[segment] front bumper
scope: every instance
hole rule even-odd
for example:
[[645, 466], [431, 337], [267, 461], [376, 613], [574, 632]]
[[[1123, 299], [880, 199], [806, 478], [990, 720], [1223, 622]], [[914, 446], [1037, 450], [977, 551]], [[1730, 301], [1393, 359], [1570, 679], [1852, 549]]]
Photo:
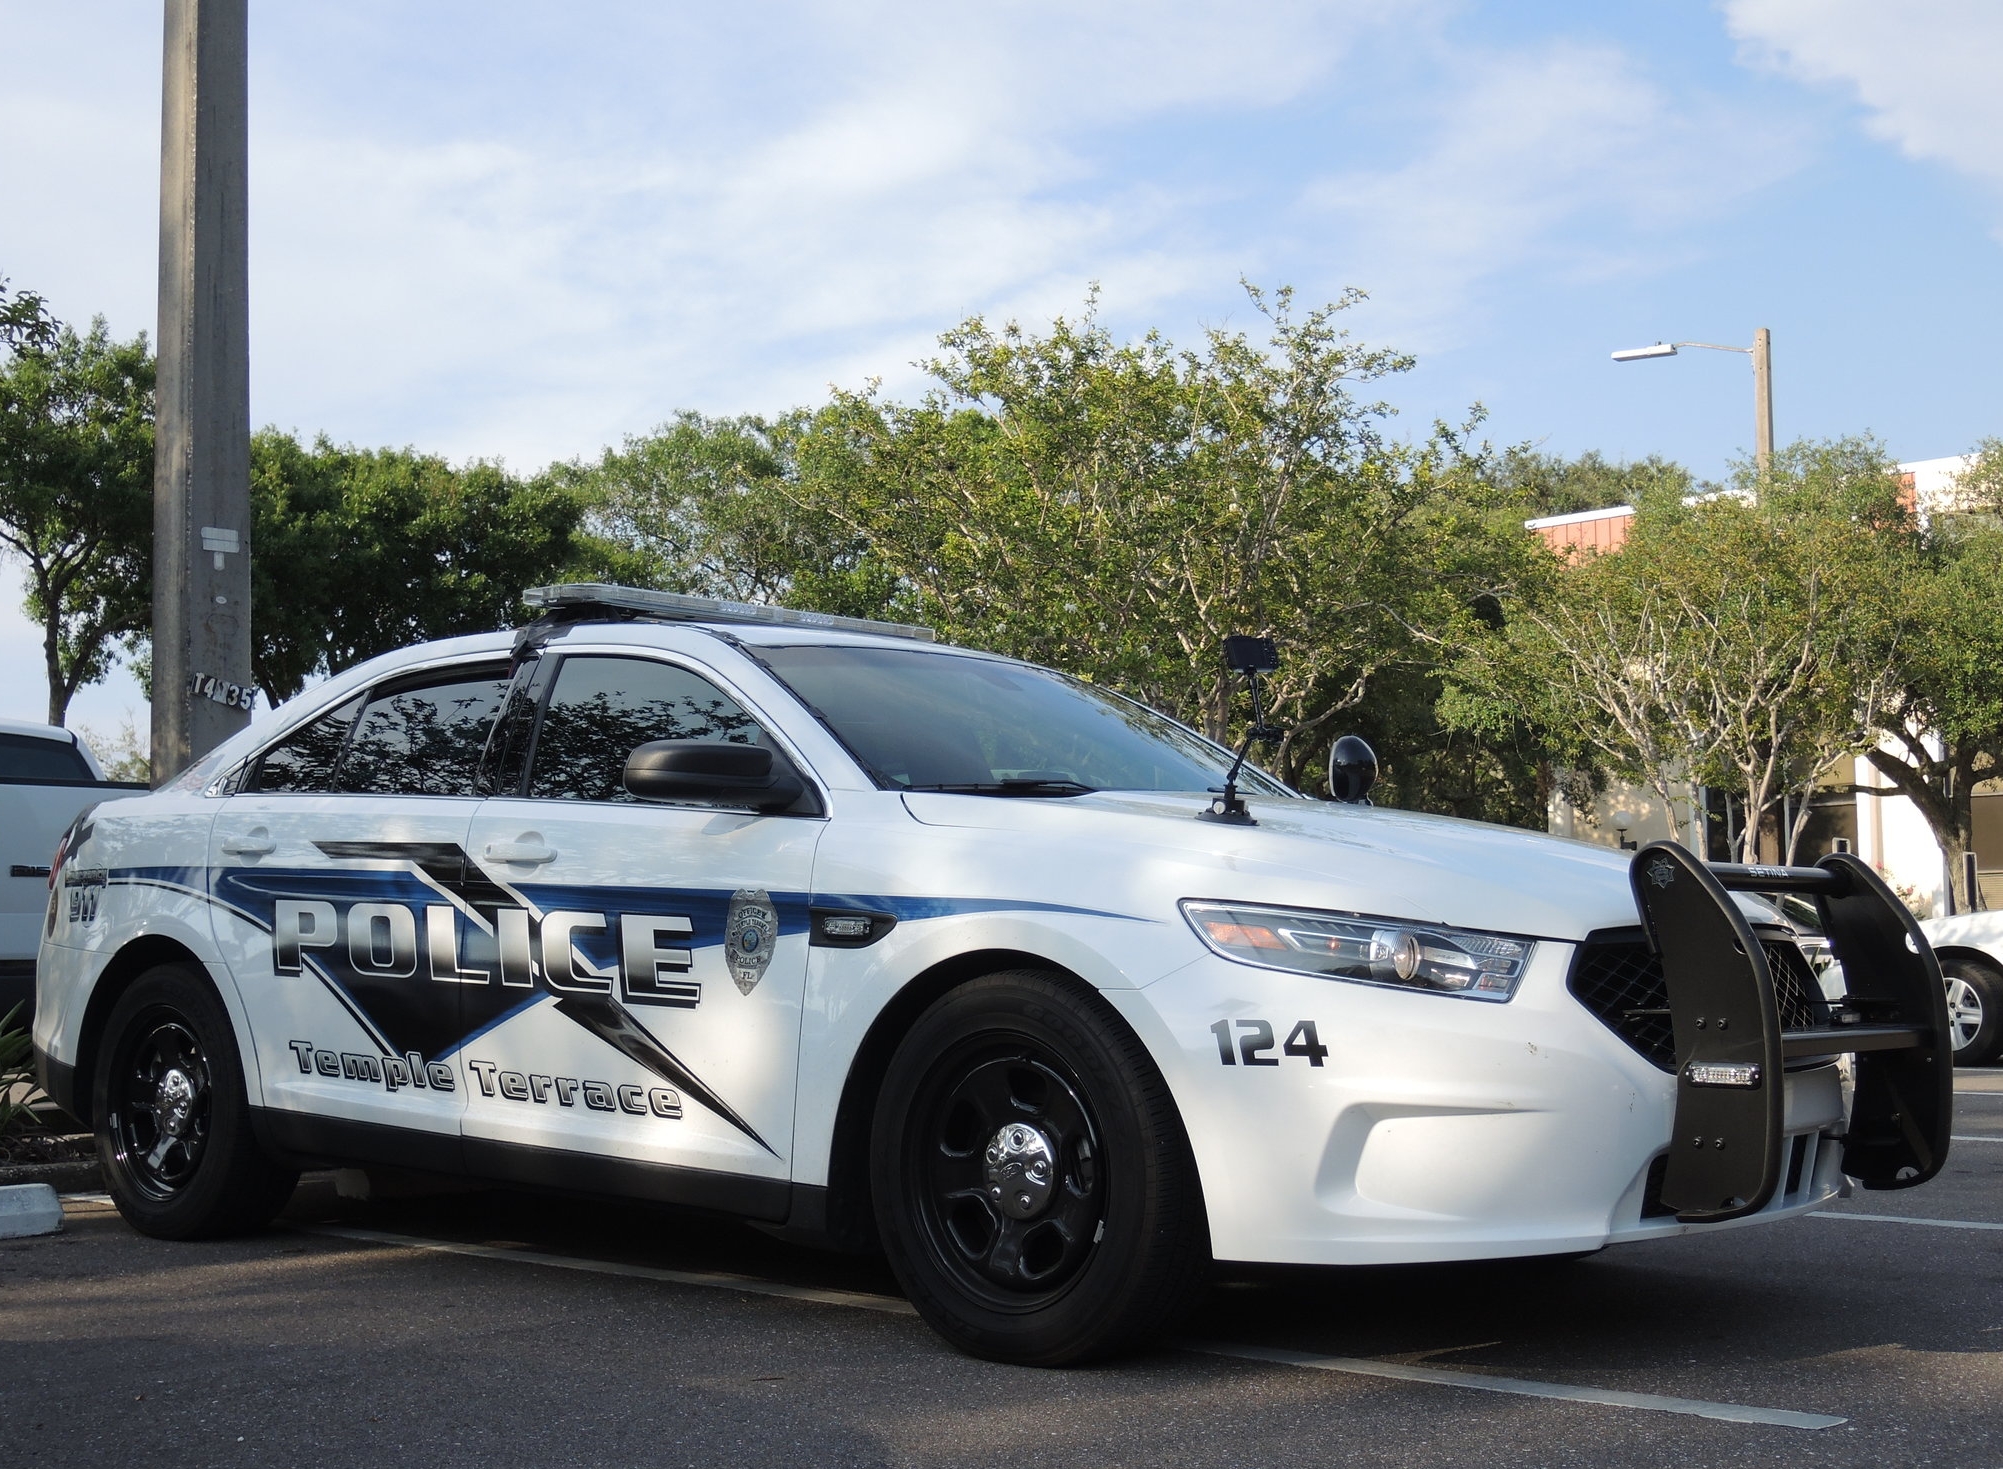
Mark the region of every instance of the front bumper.
[[[1831, 925], [1854, 994], [1884, 1013], [1847, 1027], [1782, 1032], [1759, 944], [1742, 934], [1734, 962], [1690, 952], [1702, 924], [1746, 926], [1717, 876], [1683, 852], [1685, 888], [1703, 900], [1680, 914], [1642, 897], [1669, 978], [1678, 1069], [1660, 1071], [1588, 1012], [1566, 988], [1574, 945], [1542, 941], [1515, 998], [1498, 1005], [1258, 969], [1207, 956], [1140, 990], [1107, 995], [1148, 1043], [1174, 1091], [1200, 1172], [1217, 1258], [1308, 1265], [1426, 1262], [1589, 1251], [1613, 1243], [1786, 1218], [1818, 1208], [1847, 1191], [1846, 1171], [1872, 1187], [1905, 1187], [1931, 1176], [1945, 1157], [1947, 1114], [1931, 1104], [1943, 1084], [1939, 983], [1924, 947], [1906, 948], [1906, 929], [1868, 879], [1826, 867], [1798, 880], [1828, 888]], [[1736, 1090], [1692, 1083], [1691, 1064], [1742, 1065], [1741, 1043], [1761, 1049], [1760, 1080]], [[1309, 1044], [1283, 1044], [1306, 1021], [1328, 1053], [1317, 1066]], [[1852, 1053], [1858, 1102], [1848, 1104], [1835, 1057]], [[1771, 868], [1754, 878], [1720, 868], [1733, 887], [1780, 881]], [[1705, 1141], [1695, 1169], [1678, 1152], [1686, 1133]], [[1721, 1046], [1717, 1015], [1738, 1017]]]
[[[1593, 1250], [1642, 1225], [1642, 1200], [1650, 1164], [1667, 1149], [1674, 1106], [1674, 1081], [1632, 1051], [1581, 1007], [1565, 988], [1571, 945], [1542, 943], [1514, 999], [1501, 1005], [1285, 974], [1207, 957], [1137, 992], [1107, 994], [1148, 1042], [1175, 1094], [1202, 1180], [1214, 1254], [1220, 1259], [1307, 1264], [1376, 1264], [1461, 1260]], [[1277, 1066], [1222, 1065], [1214, 1024], [1271, 1025]], [[1299, 1022], [1310, 1021], [1329, 1053], [1320, 1067], [1280, 1047]]]

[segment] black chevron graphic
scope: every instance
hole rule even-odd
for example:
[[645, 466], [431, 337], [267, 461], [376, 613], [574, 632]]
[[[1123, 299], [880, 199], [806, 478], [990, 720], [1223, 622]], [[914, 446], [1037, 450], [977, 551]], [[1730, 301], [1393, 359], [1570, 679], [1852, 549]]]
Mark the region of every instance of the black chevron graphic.
[[[612, 997], [564, 995], [553, 1006], [558, 1013], [689, 1096], [777, 1158], [777, 1152], [737, 1112], [643, 1026], [629, 1010]], [[518, 899], [494, 881], [459, 844], [446, 842], [317, 841], [313, 844], [330, 860], [404, 862], [476, 911], [519, 906]], [[452, 986], [463, 1012], [459, 1043], [517, 1006], [522, 992], [492, 985]], [[369, 997], [404, 999], [409, 981], [399, 981], [396, 995]]]

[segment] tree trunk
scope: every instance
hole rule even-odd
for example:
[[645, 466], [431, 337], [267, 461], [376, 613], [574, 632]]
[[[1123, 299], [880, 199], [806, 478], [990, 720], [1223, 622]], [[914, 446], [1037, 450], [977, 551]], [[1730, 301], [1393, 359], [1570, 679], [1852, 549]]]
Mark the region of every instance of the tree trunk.
[[61, 666], [59, 631], [59, 624], [53, 610], [44, 626], [43, 642], [48, 695], [48, 724], [61, 727], [65, 722], [70, 691]]
[[1931, 781], [1911, 764], [1879, 749], [1866, 752], [1873, 766], [1886, 776], [1898, 793], [1910, 798], [1926, 820], [1941, 849], [1946, 867], [1945, 887], [1958, 911], [1972, 911], [1980, 906], [1979, 892], [1971, 893], [1964, 879], [1964, 854], [1973, 849], [1972, 791], [1981, 778], [1975, 769], [1980, 753], [1965, 740], [1943, 750], [1943, 758], [1932, 766], [1940, 778]]

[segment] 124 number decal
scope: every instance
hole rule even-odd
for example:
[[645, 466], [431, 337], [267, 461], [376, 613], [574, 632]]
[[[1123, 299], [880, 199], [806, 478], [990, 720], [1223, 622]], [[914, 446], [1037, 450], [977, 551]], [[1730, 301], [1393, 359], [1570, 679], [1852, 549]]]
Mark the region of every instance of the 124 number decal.
[[[1319, 1041], [1316, 1023], [1311, 1020], [1296, 1021], [1283, 1043], [1277, 1041], [1274, 1024], [1262, 1019], [1222, 1019], [1209, 1028], [1216, 1039], [1221, 1065], [1278, 1066], [1282, 1056], [1263, 1054], [1278, 1049], [1281, 1055], [1306, 1059], [1311, 1066], [1320, 1068], [1330, 1050]], [[1240, 1033], [1233, 1037], [1234, 1025]]]

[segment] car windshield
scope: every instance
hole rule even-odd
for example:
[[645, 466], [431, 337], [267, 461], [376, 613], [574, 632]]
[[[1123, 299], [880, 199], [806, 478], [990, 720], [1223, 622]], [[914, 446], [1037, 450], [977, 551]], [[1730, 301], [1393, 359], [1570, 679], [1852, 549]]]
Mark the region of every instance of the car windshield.
[[[1207, 791], [1222, 784], [1231, 757], [1212, 743], [1143, 706], [1046, 669], [942, 651], [848, 646], [781, 645], [755, 650], [762, 662], [806, 703], [885, 788], [961, 791], [992, 795], [1060, 796], [1094, 790]], [[1239, 781], [1249, 794], [1292, 795], [1284, 786], [1246, 765]]]

